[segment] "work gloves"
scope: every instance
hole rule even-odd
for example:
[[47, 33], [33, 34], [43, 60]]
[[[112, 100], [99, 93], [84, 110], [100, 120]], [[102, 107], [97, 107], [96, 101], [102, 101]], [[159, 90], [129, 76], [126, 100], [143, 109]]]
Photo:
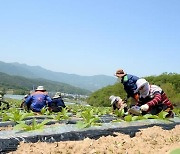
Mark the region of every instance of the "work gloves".
[[140, 108], [142, 111], [148, 111], [149, 107], [147, 104], [142, 105]]

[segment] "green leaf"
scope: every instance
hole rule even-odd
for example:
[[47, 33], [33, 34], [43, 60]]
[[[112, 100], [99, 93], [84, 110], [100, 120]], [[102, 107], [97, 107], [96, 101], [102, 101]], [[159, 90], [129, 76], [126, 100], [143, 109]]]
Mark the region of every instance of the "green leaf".
[[116, 109], [114, 112], [117, 117], [123, 117], [124, 115], [124, 109], [118, 110]]
[[43, 129], [45, 125], [46, 124], [50, 121], [49, 120], [45, 120], [39, 124], [36, 125], [35, 129]]
[[128, 115], [124, 117], [124, 120], [128, 122], [132, 121], [132, 115]]
[[162, 111], [158, 114], [158, 117], [161, 119], [165, 119], [168, 114], [168, 112]]
[[84, 128], [88, 127], [89, 124], [87, 123], [82, 122], [84, 121], [78, 121], [76, 125], [77, 125], [78, 128]]
[[145, 114], [143, 117], [146, 119], [157, 119], [160, 118], [156, 115], [149, 114]]
[[180, 154], [180, 148], [178, 148], [170, 152], [170, 154]]
[[83, 118], [83, 122], [78, 122], [77, 125], [79, 128], [85, 128], [89, 127], [93, 125], [101, 125], [97, 123], [96, 123], [99, 119], [99, 117], [98, 116], [94, 116], [94, 110], [90, 108], [91, 109], [88, 109], [84, 111], [81, 113], [81, 117]]
[[20, 121], [19, 124], [18, 124], [15, 126], [14, 127], [15, 130], [22, 130], [26, 131], [37, 130], [42, 130], [44, 128], [45, 124], [49, 122], [49, 120], [45, 120], [39, 124], [37, 123], [35, 118], [34, 118], [31, 125], [29, 125], [25, 124], [25, 121]]
[[8, 117], [7, 113], [3, 113], [5, 114], [2, 114], [2, 121], [8, 121], [9, 119], [9, 115]]
[[12, 128], [15, 130], [21, 130], [27, 126], [25, 123], [25, 121], [21, 122], [23, 121], [19, 122], [20, 123], [16, 125]]
[[146, 119], [142, 116], [133, 116], [132, 118], [132, 122], [133, 121], [141, 120]]

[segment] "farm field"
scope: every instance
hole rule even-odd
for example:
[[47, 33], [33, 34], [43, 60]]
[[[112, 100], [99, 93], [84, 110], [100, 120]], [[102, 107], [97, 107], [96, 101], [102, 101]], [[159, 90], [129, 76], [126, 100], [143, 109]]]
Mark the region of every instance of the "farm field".
[[27, 153], [25, 154], [31, 153], [35, 154], [44, 153], [50, 154], [57, 153], [73, 153], [77, 154], [90, 153], [94, 154], [99, 153], [126, 153], [130, 154], [163, 153], [171, 153], [172, 150], [178, 150], [180, 147], [180, 125], [179, 110], [176, 110], [176, 117], [172, 119], [166, 119], [165, 117], [166, 113], [163, 112], [157, 116], [148, 115], [148, 116], [129, 116], [122, 117], [123, 112], [116, 112], [112, 113], [112, 109], [110, 108], [75, 106], [69, 106], [60, 113], [51, 113], [44, 109], [40, 115], [35, 115], [16, 108], [12, 108], [6, 111], [1, 111], [0, 134], [0, 142], [1, 152], [8, 152], [12, 154]]
[[22, 141], [15, 152], [9, 152], [12, 154], [37, 154], [41, 153], [46, 154], [55, 154], [59, 153], [65, 154], [69, 153], [70, 154], [98, 154], [96, 153], [105, 154], [113, 153], [115, 154], [119, 153], [120, 154], [148, 154], [169, 154], [172, 150], [180, 148], [180, 125], [177, 126], [171, 130], [164, 130], [160, 127], [156, 126], [144, 129], [137, 133], [135, 137], [131, 138], [130, 137], [129, 135], [125, 135], [121, 133], [114, 133], [115, 137], [111, 136], [103, 136], [96, 140], [87, 138], [83, 140], [79, 141], [66, 141], [51, 143], [40, 142], [36, 143], [23, 143]]

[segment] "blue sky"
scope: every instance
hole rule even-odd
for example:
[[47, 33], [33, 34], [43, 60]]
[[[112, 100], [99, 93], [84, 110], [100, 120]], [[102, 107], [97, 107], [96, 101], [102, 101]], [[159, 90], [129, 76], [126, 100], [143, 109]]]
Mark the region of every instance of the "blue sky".
[[89, 0], [0, 0], [0, 61], [9, 62], [15, 62], [24, 63], [31, 66], [39, 66], [54, 71], [87, 76], [103, 74], [113, 76], [116, 69], [123, 68], [127, 73], [136, 75], [142, 77], [152, 75], [158, 75], [164, 72], [171, 72], [180, 73], [180, 8], [180, 0]]

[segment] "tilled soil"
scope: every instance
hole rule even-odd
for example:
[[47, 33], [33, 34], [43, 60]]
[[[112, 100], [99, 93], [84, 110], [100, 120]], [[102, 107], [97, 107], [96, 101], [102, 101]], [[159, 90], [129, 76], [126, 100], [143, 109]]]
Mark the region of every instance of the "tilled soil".
[[87, 138], [83, 140], [79, 141], [66, 141], [51, 143], [40, 142], [36, 143], [25, 143], [21, 142], [16, 151], [12, 152], [9, 153], [12, 154], [112, 154], [110, 153], [117, 154], [164, 154], [169, 153], [174, 149], [180, 148], [180, 125], [176, 125], [173, 129], [169, 130], [165, 130], [160, 127], [156, 126], [143, 129], [136, 133], [135, 137], [132, 138], [128, 135], [123, 134], [119, 133], [116, 133], [112, 136], [107, 136], [105, 137], [103, 136], [96, 140]]
[[12, 126], [8, 126], [6, 127], [0, 127], [0, 131], [2, 131], [13, 130], [13, 127]]

